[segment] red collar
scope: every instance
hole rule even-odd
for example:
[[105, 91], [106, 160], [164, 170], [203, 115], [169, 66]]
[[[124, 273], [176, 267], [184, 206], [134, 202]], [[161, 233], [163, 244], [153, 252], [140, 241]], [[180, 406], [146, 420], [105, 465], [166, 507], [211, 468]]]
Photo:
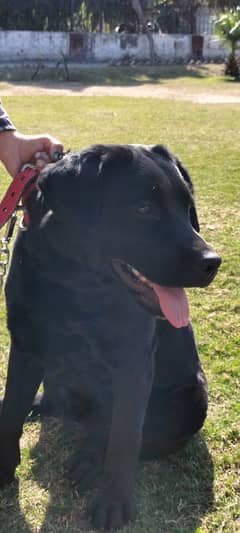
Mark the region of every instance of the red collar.
[[26, 210], [24, 210], [26, 199], [28, 195], [35, 185], [39, 172], [37, 168], [29, 165], [25, 165], [22, 169], [14, 178], [11, 183], [0, 204], [0, 228], [4, 226], [18, 206], [20, 199], [22, 199], [22, 205], [24, 212], [24, 225], [28, 225], [28, 215]]

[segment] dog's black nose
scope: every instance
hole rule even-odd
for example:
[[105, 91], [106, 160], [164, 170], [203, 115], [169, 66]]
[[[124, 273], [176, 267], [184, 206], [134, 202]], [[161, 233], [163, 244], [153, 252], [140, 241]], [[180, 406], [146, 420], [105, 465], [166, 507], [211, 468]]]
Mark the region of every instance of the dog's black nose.
[[221, 257], [216, 254], [217, 253], [212, 252], [209, 252], [205, 253], [202, 259], [201, 265], [202, 271], [206, 273], [207, 274], [213, 274], [219, 267], [221, 263]]

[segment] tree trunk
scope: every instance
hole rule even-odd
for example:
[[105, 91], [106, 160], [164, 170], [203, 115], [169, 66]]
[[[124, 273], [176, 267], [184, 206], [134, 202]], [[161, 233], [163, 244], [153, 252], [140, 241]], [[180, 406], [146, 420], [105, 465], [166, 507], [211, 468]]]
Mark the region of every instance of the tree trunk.
[[141, 0], [131, 0], [131, 3], [134, 10], [137, 16], [139, 22], [141, 26], [145, 28], [146, 34], [149, 44], [150, 57], [151, 63], [155, 63], [155, 54], [154, 41], [153, 37], [152, 32], [148, 30], [143, 10], [141, 2]]
[[235, 58], [237, 45], [237, 41], [231, 40], [231, 53], [234, 58]]
[[70, 30], [73, 31], [74, 29], [74, 6], [75, 8], [74, 4], [74, 0], [71, 0], [70, 5]]

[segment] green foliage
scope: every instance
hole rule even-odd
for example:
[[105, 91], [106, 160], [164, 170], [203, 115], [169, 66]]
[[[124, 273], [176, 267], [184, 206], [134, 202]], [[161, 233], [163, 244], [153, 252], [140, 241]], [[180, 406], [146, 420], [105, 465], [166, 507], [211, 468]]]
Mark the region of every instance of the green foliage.
[[236, 7], [239, 5], [239, 0], [153, 0], [151, 3], [156, 14], [158, 11], [159, 23], [163, 32], [172, 33], [196, 33], [196, 13], [200, 6], [208, 6], [209, 8], [213, 8], [217, 10], [222, 9], [228, 9]]
[[239, 4], [239, 0], [137, 0], [102, 0], [21, 0], [21, 5], [18, 0], [0, 0], [0, 29], [7, 30], [38, 30], [59, 31], [80, 30], [93, 31], [97, 30], [102, 31], [108, 29], [113, 30], [116, 25], [123, 22], [139, 23], [139, 18], [134, 7], [138, 3], [150, 19], [159, 15], [165, 20], [164, 24], [175, 32], [179, 30], [194, 33], [195, 29], [195, 13], [200, 5], [207, 5], [223, 9], [227, 7], [235, 7]]
[[231, 53], [227, 59], [225, 67], [225, 75], [234, 78], [235, 80], [239, 80], [240, 78], [240, 58], [232, 54]]
[[205, 0], [200, 1], [198, 0], [165, 0], [159, 1], [157, 0], [154, 4], [155, 9], [159, 10], [159, 23], [161, 28], [163, 32], [172, 33], [196, 33], [196, 13], [200, 5], [207, 5]]
[[19, 4], [19, 0], [10, 0], [7, 2], [4, 0], [0, 0], [0, 25], [2, 29], [11, 30], [43, 30], [64, 31], [70, 29], [71, 23], [71, 19], [74, 13], [78, 13], [80, 6], [82, 2], [79, 0], [52, 0], [50, 3], [49, 0], [21, 0], [21, 7]]
[[236, 8], [239, 4], [239, 0], [206, 0], [206, 4], [207, 3], [209, 7], [213, 7], [213, 8], [222, 10], [227, 9]]
[[[19, 5], [19, 0], [0, 0], [0, 29], [7, 30], [40, 30], [57, 31], [82, 30], [93, 31], [97, 29], [101, 31], [106, 28], [106, 23], [111, 30], [120, 22], [136, 21], [136, 14], [132, 6], [131, 0], [50, 0], [21, 0], [21, 9]], [[148, 0], [141, 0], [143, 8], [146, 4]]]
[[234, 10], [231, 10], [227, 12], [222, 14], [216, 21], [215, 25], [215, 29], [216, 33], [226, 41], [226, 43], [230, 45], [233, 53], [235, 52], [238, 41], [240, 41], [240, 6]]
[[231, 53], [228, 59], [226, 67], [226, 74], [238, 79], [240, 78], [240, 70], [239, 61], [236, 57], [236, 52], [237, 46], [240, 41], [240, 6], [235, 9], [222, 14], [217, 20], [215, 24], [215, 28], [216, 34], [222, 38], [231, 49]]
[[123, 22], [136, 22], [136, 15], [130, 0], [100, 0], [96, 2], [96, 0], [85, 0], [87, 12], [92, 14], [92, 31], [95, 31], [97, 29], [102, 30], [106, 23], [109, 27], [112, 31], [116, 25]]

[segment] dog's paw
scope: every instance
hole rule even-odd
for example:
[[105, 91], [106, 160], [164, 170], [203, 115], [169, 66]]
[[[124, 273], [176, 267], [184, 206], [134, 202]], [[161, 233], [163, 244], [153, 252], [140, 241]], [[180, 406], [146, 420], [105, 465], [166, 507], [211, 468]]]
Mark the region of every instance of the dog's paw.
[[92, 488], [96, 485], [97, 480], [102, 473], [103, 467], [103, 462], [101, 458], [97, 455], [91, 454], [87, 452], [82, 451], [74, 455], [68, 462], [65, 466], [65, 470], [67, 478], [82, 491], [86, 491]]
[[92, 522], [93, 526], [97, 529], [102, 529], [108, 531], [119, 529], [123, 527], [129, 522], [134, 520], [136, 515], [135, 505], [132, 498], [123, 498], [118, 501], [112, 496], [107, 496], [103, 493], [98, 495], [92, 505], [88, 511], [88, 516]]

